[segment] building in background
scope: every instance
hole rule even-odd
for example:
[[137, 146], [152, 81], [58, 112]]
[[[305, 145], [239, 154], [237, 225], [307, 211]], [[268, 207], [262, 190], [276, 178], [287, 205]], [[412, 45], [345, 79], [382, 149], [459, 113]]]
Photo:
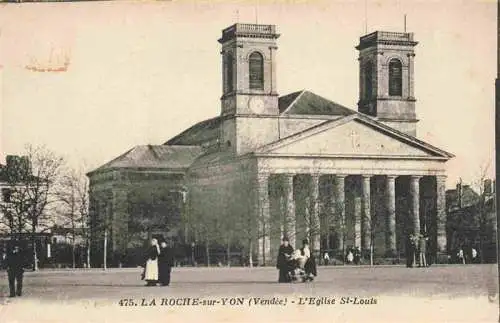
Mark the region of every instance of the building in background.
[[464, 250], [467, 259], [472, 263], [472, 249], [474, 249], [479, 253], [474, 262], [493, 263], [497, 262], [497, 223], [496, 200], [495, 194], [496, 185], [495, 181], [487, 179], [483, 182], [480, 192], [475, 192], [469, 185], [465, 185], [458, 183], [455, 190], [448, 190], [446, 193], [447, 215], [447, 227], [449, 255], [452, 261], [455, 260], [457, 254], [460, 249]]

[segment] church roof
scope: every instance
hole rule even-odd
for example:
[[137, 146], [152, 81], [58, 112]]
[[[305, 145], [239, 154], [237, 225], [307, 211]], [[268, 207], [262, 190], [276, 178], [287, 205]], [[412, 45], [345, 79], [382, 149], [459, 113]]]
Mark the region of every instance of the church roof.
[[189, 167], [195, 159], [203, 153], [203, 148], [196, 146], [180, 146], [158, 145], [141, 145], [133, 148], [116, 158], [93, 171], [91, 173], [109, 169], [124, 168], [150, 168], [173, 169], [185, 169]]
[[208, 119], [200, 122], [196, 124], [164, 143], [164, 145], [190, 145], [194, 146], [201, 145], [205, 143], [215, 141], [218, 139], [220, 126], [222, 119], [221, 117], [216, 117], [214, 118]]
[[[320, 115], [343, 116], [351, 115], [357, 113], [355, 111], [329, 100], [306, 90], [301, 90], [279, 97], [279, 111], [281, 115]], [[220, 125], [223, 119], [219, 116], [199, 122], [164, 143], [164, 145], [188, 145], [197, 146], [216, 142], [219, 136]]]
[[321, 115], [344, 116], [355, 114], [357, 112], [353, 110], [306, 90], [303, 90], [283, 96], [279, 98], [279, 106], [280, 114], [294, 115]]

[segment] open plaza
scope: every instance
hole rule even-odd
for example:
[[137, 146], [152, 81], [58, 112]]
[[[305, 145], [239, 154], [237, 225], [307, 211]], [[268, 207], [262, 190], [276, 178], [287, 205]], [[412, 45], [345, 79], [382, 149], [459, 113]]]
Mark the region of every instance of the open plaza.
[[269, 267], [242, 268], [220, 268], [186, 267], [173, 269], [171, 286], [165, 287], [145, 287], [140, 278], [141, 268], [114, 269], [66, 270], [30, 272], [25, 273], [24, 295], [19, 298], [8, 298], [8, 286], [5, 272], [0, 273], [0, 322], [158, 322], [162, 321], [225, 322], [355, 322], [498, 322], [498, 273], [496, 265], [447, 265], [424, 268], [406, 268], [402, 266], [322, 266], [318, 268], [318, 278], [312, 283], [277, 284], [277, 270]]

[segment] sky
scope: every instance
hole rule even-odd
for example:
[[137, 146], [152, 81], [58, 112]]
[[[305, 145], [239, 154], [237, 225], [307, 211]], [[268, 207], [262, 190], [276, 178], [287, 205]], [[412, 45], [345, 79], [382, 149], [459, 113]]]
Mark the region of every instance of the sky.
[[[219, 38], [222, 29], [236, 22], [276, 24], [279, 32], [277, 59], [277, 87], [280, 95], [306, 89], [353, 109], [357, 108], [359, 78], [356, 45], [363, 34], [377, 30], [403, 31], [405, 13], [408, 32], [414, 32], [417, 42], [415, 64], [415, 91], [418, 120], [417, 137], [456, 155], [447, 165], [447, 186], [452, 188], [461, 177], [465, 183], [476, 181], [484, 167], [489, 176], [494, 176], [494, 82], [496, 75], [496, 1], [262, 1], [166, 1], [128, 1], [73, 3], [0, 4], [1, 126], [0, 161], [10, 154], [22, 154], [26, 144], [43, 145], [66, 158], [71, 166], [89, 171], [118, 156], [136, 145], [161, 144], [196, 122], [219, 115], [221, 90], [221, 63]], [[65, 72], [35, 72], [30, 66], [62, 66], [65, 62], [69, 65]]]

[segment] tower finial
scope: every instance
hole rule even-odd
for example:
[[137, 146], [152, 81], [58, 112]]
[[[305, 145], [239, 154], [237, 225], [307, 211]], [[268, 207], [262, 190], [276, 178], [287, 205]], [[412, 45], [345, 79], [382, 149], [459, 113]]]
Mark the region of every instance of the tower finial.
[[404, 14], [404, 31], [406, 34], [407, 28], [407, 20], [406, 19], [407, 15], [405, 14]]

